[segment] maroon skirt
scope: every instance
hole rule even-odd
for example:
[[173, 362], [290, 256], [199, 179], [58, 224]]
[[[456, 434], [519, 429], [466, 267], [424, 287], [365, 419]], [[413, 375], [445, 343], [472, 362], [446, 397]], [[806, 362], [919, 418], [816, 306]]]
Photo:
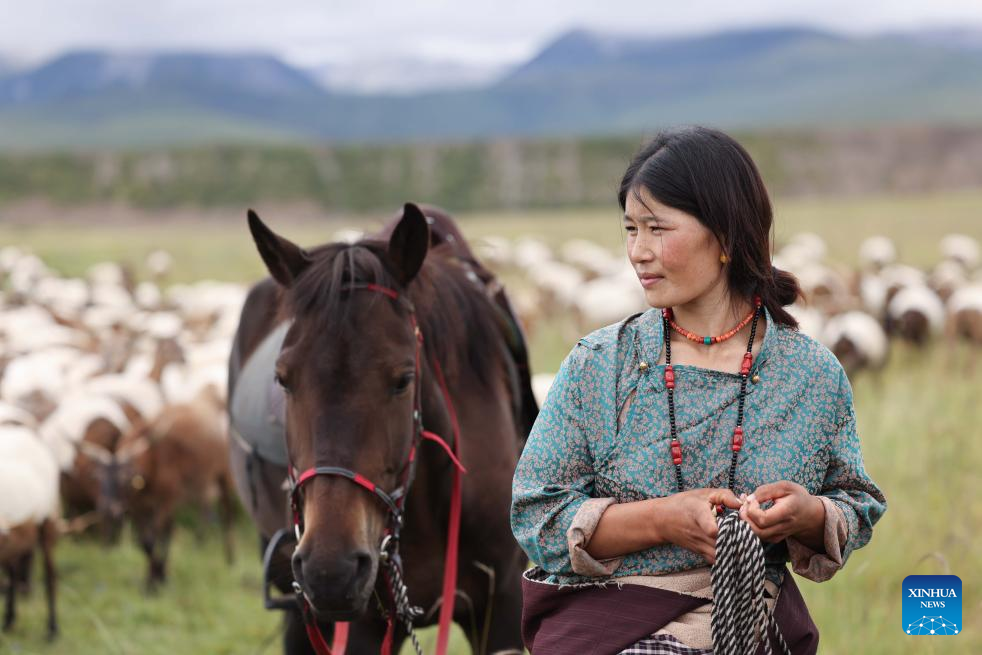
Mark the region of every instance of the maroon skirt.
[[[526, 648], [534, 655], [613, 655], [657, 631], [675, 619], [711, 601], [667, 590], [632, 584], [598, 586], [594, 585], [561, 586], [528, 579], [529, 570], [522, 577], [523, 602], [522, 637]], [[793, 655], [815, 655], [818, 646], [819, 634], [792, 575], [786, 571], [774, 610], [774, 618]], [[774, 653], [781, 653], [777, 640], [769, 628], [768, 635]], [[764, 654], [764, 646], [761, 642], [756, 655]]]

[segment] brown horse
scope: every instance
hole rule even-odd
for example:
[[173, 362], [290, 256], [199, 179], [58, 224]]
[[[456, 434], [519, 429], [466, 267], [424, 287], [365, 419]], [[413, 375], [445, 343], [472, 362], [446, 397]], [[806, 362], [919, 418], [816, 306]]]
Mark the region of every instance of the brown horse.
[[[307, 251], [272, 232], [252, 211], [248, 226], [272, 278], [254, 285], [246, 300], [230, 358], [229, 405], [232, 418], [232, 467], [240, 497], [258, 524], [264, 549], [274, 534], [290, 526], [286, 483], [288, 462], [296, 473], [318, 466], [356, 473], [389, 493], [406, 483], [411, 451], [418, 434], [414, 407], [420, 408], [424, 428], [452, 442], [451, 414], [455, 412], [461, 434], [456, 449], [467, 472], [462, 481], [462, 521], [454, 621], [461, 625], [475, 653], [521, 650], [519, 627], [521, 608], [520, 575], [526, 560], [512, 536], [509, 523], [510, 489], [514, 466], [536, 412], [529, 385], [523, 338], [499, 286], [488, 285], [489, 274], [475, 261], [452, 221], [439, 210], [407, 204], [401, 216], [378, 237], [353, 244], [330, 244]], [[379, 497], [340, 475], [318, 475], [306, 481], [297, 497], [298, 519], [304, 530], [294, 551], [268, 549], [268, 579], [284, 594], [295, 583], [328, 641], [336, 621], [349, 621], [348, 653], [379, 653], [387, 626], [380, 607], [391, 593], [380, 571], [380, 546], [392, 515]], [[415, 452], [415, 475], [405, 498], [400, 554], [410, 602], [425, 610], [416, 626], [434, 624], [440, 601], [453, 463], [441, 447], [424, 440]], [[295, 606], [286, 613], [285, 652], [312, 653], [300, 611]], [[396, 653], [407, 634], [399, 625], [391, 651]], [[437, 377], [442, 372], [451, 402], [447, 404]], [[418, 351], [414, 320], [422, 333], [422, 348]]]

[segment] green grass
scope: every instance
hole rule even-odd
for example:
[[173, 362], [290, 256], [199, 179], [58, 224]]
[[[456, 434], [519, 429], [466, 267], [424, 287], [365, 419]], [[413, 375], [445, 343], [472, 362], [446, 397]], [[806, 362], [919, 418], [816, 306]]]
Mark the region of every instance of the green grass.
[[[244, 518], [238, 525], [236, 537], [236, 560], [231, 566], [226, 563], [221, 538], [217, 530], [206, 531], [202, 542], [186, 528], [176, 530], [169, 562], [169, 582], [152, 596], [144, 592], [145, 557], [128, 536], [119, 547], [107, 548], [90, 538], [65, 538], [57, 545], [59, 638], [50, 644], [45, 639], [47, 614], [40, 563], [35, 561], [33, 594], [27, 599], [19, 599], [17, 620], [11, 633], [0, 633], [0, 652], [28, 655], [168, 655], [173, 653], [211, 655], [273, 655], [281, 652], [280, 614], [262, 609], [261, 570], [258, 553], [258, 539], [253, 527]], [[435, 639], [435, 628], [420, 631], [421, 643], [431, 653]], [[456, 626], [452, 635], [455, 652], [466, 653], [464, 636]]]
[[[982, 653], [982, 603], [977, 592], [982, 584], [982, 545], [977, 537], [982, 520], [978, 472], [982, 467], [982, 430], [977, 403], [982, 394], [981, 378], [948, 361], [948, 353], [940, 347], [924, 352], [895, 348], [890, 364], [880, 377], [861, 376], [853, 382], [866, 468], [887, 497], [888, 510], [876, 527], [871, 544], [853, 553], [846, 566], [829, 581], [819, 584], [796, 577], [821, 634], [822, 654]], [[0, 652], [49, 655], [201, 653], [278, 653], [278, 617], [261, 609], [259, 564], [252, 530], [243, 524], [238, 531], [236, 564], [226, 566], [217, 533], [199, 545], [188, 531], [178, 531], [173, 546], [170, 583], [158, 596], [148, 597], [141, 591], [145, 564], [141, 553], [129, 543], [109, 551], [89, 541], [63, 539], [56, 552], [61, 575], [59, 601], [62, 637], [50, 646], [43, 641], [45, 610], [40, 586], [30, 600], [21, 603], [19, 620], [12, 635], [0, 636]], [[912, 638], [901, 632], [901, 582], [908, 574], [958, 574], [964, 583], [963, 634], [945, 639]], [[433, 629], [423, 632], [427, 652], [432, 652]], [[468, 652], [457, 632], [454, 653]]]
[[[64, 221], [38, 225], [17, 223], [17, 216], [6, 212], [11, 221], [0, 225], [0, 244], [26, 245], [57, 270], [67, 275], [81, 275], [90, 265], [106, 259], [126, 262], [139, 269], [148, 252], [160, 247], [170, 251], [176, 258], [174, 281], [184, 282], [205, 278], [247, 281], [261, 277], [265, 273], [248, 233], [243, 206], [241, 221], [146, 221], [136, 225], [92, 224]], [[887, 234], [896, 240], [902, 261], [925, 268], [938, 260], [937, 240], [949, 232], [962, 232], [982, 240], [982, 190], [938, 194], [837, 199], [776, 200], [775, 206], [775, 238], [778, 246], [799, 231], [819, 233], [829, 245], [831, 259], [853, 265], [861, 239], [876, 234]], [[467, 213], [458, 217], [466, 234], [472, 239], [494, 234], [512, 238], [522, 235], [536, 235], [555, 247], [574, 237], [588, 237], [611, 249], [621, 250], [623, 242], [619, 211], [613, 203], [609, 209], [538, 210]], [[381, 225], [386, 215], [327, 216], [321, 221], [297, 221], [264, 212], [263, 218], [275, 231], [304, 246], [326, 242], [337, 228], [350, 226], [371, 230]]]
[[[982, 378], [962, 365], [972, 354], [966, 348], [952, 353], [940, 346], [924, 352], [894, 347], [890, 364], [879, 379], [861, 375], [853, 384], [866, 470], [883, 491], [889, 505], [868, 546], [854, 552], [844, 568], [829, 581], [819, 584], [796, 578], [821, 633], [823, 654], [982, 653], [982, 603], [977, 592], [982, 582], [982, 545], [977, 538], [982, 521], [982, 505], [978, 472], [982, 466], [982, 428], [978, 404], [982, 393]], [[901, 583], [910, 574], [955, 574], [963, 580], [962, 617], [965, 632], [943, 641], [906, 636], [901, 629]], [[980, 361], [982, 353], [976, 351], [973, 358]]]
[[276, 653], [276, 648], [261, 648], [277, 631], [276, 617], [261, 608], [261, 574], [257, 558], [257, 538], [251, 527], [243, 523], [237, 534], [237, 558], [233, 567], [226, 564], [217, 529], [200, 544], [188, 530], [178, 530], [172, 547], [169, 584], [154, 596], [145, 595], [143, 586], [147, 563], [142, 553], [128, 538], [120, 547], [109, 549], [90, 539], [62, 539], [56, 550], [59, 577], [58, 602], [61, 637], [50, 646], [43, 639], [46, 615], [40, 567], [35, 568], [33, 597], [19, 605], [19, 617], [12, 633], [0, 637], [0, 652], [51, 655], [93, 653], [117, 654], [214, 653]]
[[[894, 347], [888, 367], [878, 376], [861, 375], [853, 382], [866, 468], [887, 496], [888, 509], [868, 546], [853, 553], [846, 567], [824, 584], [797, 579], [821, 634], [822, 654], [982, 653], [982, 542], [977, 538], [982, 522], [982, 413], [982, 377], [965, 362], [982, 359], [980, 351], [950, 351], [939, 345], [923, 352]], [[60, 608], [63, 636], [52, 646], [43, 642], [44, 612], [41, 588], [24, 604], [14, 633], [0, 637], [0, 652], [44, 654], [278, 653], [278, 617], [260, 608], [259, 569], [254, 533], [244, 524], [239, 531], [237, 563], [227, 568], [216, 534], [199, 546], [188, 532], [179, 532], [173, 548], [170, 585], [155, 598], [142, 594], [143, 558], [131, 544], [109, 551], [87, 541], [64, 540], [56, 551], [61, 577]], [[0, 242], [29, 246], [62, 271], [76, 275], [98, 260], [121, 257], [137, 262], [153, 247], [169, 248], [178, 261], [177, 279], [214, 278], [250, 281], [263, 273], [243, 225], [39, 226], [20, 228], [0, 225]], [[777, 203], [778, 239], [805, 228], [827, 238], [833, 259], [852, 262], [860, 238], [883, 231], [896, 238], [904, 260], [925, 267], [937, 260], [937, 238], [956, 230], [982, 239], [982, 191], [954, 194], [837, 201], [817, 200]], [[554, 245], [576, 236], [590, 236], [613, 248], [620, 245], [619, 217], [614, 209], [465, 215], [462, 219], [467, 235], [536, 233]], [[901, 632], [901, 583], [908, 574], [958, 574], [964, 583], [963, 634], [943, 639], [912, 638]], [[535, 370], [554, 370], [573, 343], [565, 316], [547, 320], [531, 343]], [[324, 240], [339, 224], [270, 223], [305, 246]], [[424, 633], [424, 650], [432, 652], [433, 630]], [[454, 653], [468, 652], [456, 632]]]

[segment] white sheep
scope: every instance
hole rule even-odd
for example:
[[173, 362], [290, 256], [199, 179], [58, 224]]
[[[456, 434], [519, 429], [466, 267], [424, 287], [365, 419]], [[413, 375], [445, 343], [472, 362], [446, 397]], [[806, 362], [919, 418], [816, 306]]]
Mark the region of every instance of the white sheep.
[[0, 273], [9, 273], [13, 268], [18, 260], [25, 256], [27, 253], [15, 246], [6, 246], [1, 248], [0, 249]]
[[940, 250], [944, 259], [955, 261], [959, 263], [968, 271], [974, 270], [980, 264], [980, 247], [978, 241], [969, 236], [961, 234], [950, 234], [941, 239], [940, 246]]
[[866, 238], [860, 245], [859, 250], [859, 261], [862, 268], [866, 269], [879, 270], [897, 261], [897, 250], [893, 240], [886, 236], [878, 235]]
[[944, 328], [945, 314], [944, 304], [935, 292], [925, 285], [903, 287], [890, 300], [887, 308], [889, 332], [894, 332], [906, 339], [923, 345], [931, 338], [941, 334]]
[[206, 388], [217, 397], [223, 400], [227, 398], [227, 363], [214, 363], [193, 367], [183, 364], [174, 363], [167, 366], [163, 369], [160, 383], [167, 404], [177, 404], [190, 402], [200, 395]]
[[37, 427], [37, 421], [34, 416], [19, 406], [6, 402], [0, 401], [0, 426], [5, 425], [15, 425], [33, 429]]
[[849, 375], [863, 369], [881, 370], [886, 361], [889, 347], [886, 333], [878, 321], [867, 313], [854, 310], [831, 317], [827, 322], [822, 332], [820, 341], [827, 346], [840, 361]]
[[943, 300], [947, 300], [955, 290], [967, 283], [968, 278], [965, 269], [961, 263], [957, 261], [947, 259], [940, 262], [933, 268], [928, 277], [928, 284]]
[[69, 346], [77, 348], [86, 348], [92, 345], [92, 336], [83, 330], [58, 323], [49, 311], [36, 305], [28, 305], [20, 307], [11, 307], [0, 313], [0, 346], [8, 356], [33, 352], [52, 346]]
[[800, 265], [795, 273], [800, 287], [809, 303], [815, 307], [830, 313], [840, 310], [849, 302], [850, 296], [847, 282], [838, 271], [824, 264], [811, 262]]
[[586, 273], [588, 278], [593, 278], [608, 275], [616, 271], [621, 263], [619, 257], [615, 257], [611, 252], [594, 242], [584, 239], [572, 239], [564, 243], [560, 249], [560, 256], [562, 260]]
[[81, 356], [81, 350], [65, 347], [53, 347], [18, 356], [8, 363], [0, 380], [0, 399], [23, 407], [39, 418], [46, 416], [53, 408], [55, 401], [69, 389], [68, 372]]
[[555, 310], [566, 309], [572, 305], [584, 284], [584, 276], [578, 269], [567, 264], [549, 259], [540, 261], [531, 262], [526, 268], [526, 274], [529, 280], [543, 293], [545, 301], [549, 304], [549, 308]]
[[152, 310], [160, 307], [163, 301], [163, 295], [158, 286], [152, 282], [145, 281], [137, 284], [134, 294], [134, 298], [138, 306], [144, 309]]
[[648, 309], [643, 290], [635, 274], [633, 280], [628, 280], [622, 275], [617, 276], [598, 278], [585, 283], [576, 298], [574, 309], [580, 331], [584, 332], [619, 321], [635, 313]]
[[32, 254], [24, 254], [14, 260], [7, 273], [9, 288], [15, 297], [23, 299], [30, 298], [37, 284], [44, 278], [54, 276], [54, 272], [49, 269], [40, 258]]
[[[58, 468], [50, 451], [38, 440], [30, 429], [20, 426], [0, 425], [0, 566], [16, 572], [30, 561], [30, 556], [39, 546], [43, 556], [48, 607], [48, 636], [53, 637], [58, 633], [55, 606], [55, 571], [53, 559], [53, 550], [58, 533], [58, 521], [60, 517]], [[7, 594], [4, 629], [10, 629], [15, 617], [16, 594], [12, 587]], [[11, 576], [10, 585], [16, 585], [15, 576]]]
[[949, 317], [950, 333], [955, 336], [966, 339], [975, 344], [982, 345], [982, 283], [963, 286], [952, 293], [947, 302], [947, 309]]
[[51, 450], [62, 471], [69, 472], [73, 469], [79, 444], [86, 438], [94, 422], [99, 419], [103, 419], [113, 426], [119, 433], [125, 433], [130, 427], [130, 422], [120, 404], [108, 396], [81, 391], [72, 394], [62, 399], [53, 413], [43, 421], [39, 429], [39, 435]]
[[9, 485], [11, 479], [30, 480], [29, 485], [22, 488], [11, 486], [0, 492], [0, 530], [9, 530], [14, 526], [29, 521], [39, 522], [49, 518], [57, 518], [59, 509], [58, 496], [58, 468], [52, 453], [36, 436], [30, 428], [17, 425], [1, 425], [0, 430], [0, 465], [5, 465], [25, 475], [17, 475], [5, 469], [0, 476], [0, 484]]
[[59, 315], [74, 317], [78, 317], [89, 300], [89, 290], [84, 281], [76, 278], [45, 277], [39, 280], [35, 286], [32, 301], [49, 308]]
[[163, 394], [159, 386], [147, 376], [138, 376], [119, 374], [95, 376], [85, 382], [80, 389], [83, 393], [110, 397], [121, 405], [128, 419], [132, 422], [134, 418], [130, 411], [135, 412], [143, 422], [149, 422], [156, 418], [164, 406], [164, 399]]
[[817, 340], [821, 340], [822, 330], [824, 329], [825, 321], [824, 315], [815, 308], [806, 306], [797, 302], [793, 304], [785, 307], [785, 310], [795, 318], [799, 324], [799, 331]]
[[494, 270], [500, 270], [508, 267], [513, 264], [513, 251], [512, 246], [509, 240], [503, 237], [497, 236], [486, 236], [477, 241], [475, 250], [477, 254], [484, 263]]
[[862, 273], [859, 278], [858, 293], [861, 307], [868, 313], [882, 323], [886, 317], [887, 296], [888, 290], [887, 282], [878, 274], [872, 273]]
[[553, 259], [552, 251], [544, 242], [538, 239], [530, 237], [522, 237], [515, 244], [513, 253], [516, 266], [523, 270], [527, 269], [539, 263]]
[[827, 252], [827, 246], [822, 238], [812, 233], [799, 233], [792, 236], [788, 243], [783, 246], [774, 256], [774, 265], [781, 269], [797, 274], [799, 270], [810, 265], [822, 263]]
[[152, 277], [159, 279], [165, 277], [171, 272], [174, 262], [173, 257], [165, 250], [158, 249], [149, 253], [146, 258], [145, 264]]
[[115, 309], [121, 311], [135, 311], [132, 294], [125, 287], [114, 284], [99, 283], [90, 286], [89, 293], [89, 300], [91, 304]]
[[185, 326], [205, 333], [223, 313], [229, 311], [238, 312], [243, 305], [247, 291], [243, 285], [209, 280], [204, 280], [191, 285], [176, 285], [169, 288], [166, 294], [167, 301], [175, 307]]
[[927, 285], [927, 276], [925, 272], [912, 266], [897, 263], [887, 266], [880, 271], [879, 277], [886, 287], [886, 300], [888, 304], [896, 294], [902, 289], [908, 287], [922, 287]]
[[87, 272], [87, 279], [92, 286], [124, 287], [126, 283], [126, 275], [122, 267], [117, 262], [101, 262], [90, 267]]

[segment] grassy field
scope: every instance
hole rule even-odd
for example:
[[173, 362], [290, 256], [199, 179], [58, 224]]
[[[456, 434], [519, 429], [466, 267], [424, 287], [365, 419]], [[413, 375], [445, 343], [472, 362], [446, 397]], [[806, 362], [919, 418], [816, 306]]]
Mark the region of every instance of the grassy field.
[[[824, 584], [796, 578], [822, 635], [822, 654], [982, 653], [982, 546], [977, 537], [982, 518], [978, 470], [982, 467], [982, 428], [979, 421], [980, 380], [946, 361], [947, 354], [938, 349], [929, 352], [897, 351], [880, 379], [861, 377], [854, 383], [866, 468], [883, 490], [889, 505], [868, 546], [853, 553], [846, 567]], [[51, 646], [43, 641], [45, 611], [40, 588], [22, 607], [14, 633], [0, 637], [0, 652], [52, 655], [278, 653], [277, 618], [260, 607], [260, 574], [253, 533], [243, 522], [237, 542], [239, 555], [233, 567], [225, 565], [217, 533], [200, 545], [188, 531], [178, 532], [173, 548], [170, 586], [152, 598], [142, 594], [143, 557], [131, 543], [110, 551], [88, 541], [63, 540], [56, 554], [61, 572], [60, 611], [63, 636]], [[958, 574], [964, 583], [963, 634], [941, 640], [909, 637], [901, 632], [901, 582], [908, 574]], [[454, 653], [467, 653], [460, 638]]]
[[[227, 280], [253, 280], [265, 274], [249, 235], [243, 206], [240, 221], [170, 222], [147, 220], [135, 225], [106, 224], [71, 221], [24, 225], [9, 211], [0, 214], [10, 216], [10, 223], [0, 222], [0, 245], [27, 245], [53, 267], [68, 275], [81, 275], [91, 264], [108, 259], [127, 262], [139, 268], [148, 252], [164, 247], [176, 257], [175, 281], [191, 281], [206, 277]], [[828, 243], [831, 257], [845, 264], [855, 264], [859, 242], [868, 235], [887, 234], [896, 240], [902, 261], [925, 268], [938, 260], [937, 241], [948, 232], [962, 232], [982, 240], [982, 189], [938, 195], [893, 196], [843, 200], [822, 198], [775, 202], [775, 238], [778, 246], [796, 232], [809, 231], [821, 235]], [[504, 236], [535, 235], [554, 246], [574, 237], [588, 237], [614, 250], [623, 247], [620, 213], [613, 199], [609, 208], [459, 214], [465, 234], [472, 239], [494, 234]], [[295, 221], [289, 210], [260, 212], [264, 220], [277, 232], [306, 247], [324, 242], [340, 227], [377, 228], [388, 214], [338, 217], [325, 216], [322, 221]]]
[[[820, 584], [796, 578], [822, 635], [822, 654], [982, 653], [982, 542], [977, 538], [982, 522], [982, 409], [982, 376], [966, 367], [965, 360], [982, 354], [936, 346], [923, 352], [895, 346], [888, 366], [880, 376], [860, 376], [853, 382], [866, 468], [885, 493], [889, 507], [868, 546], [853, 553], [846, 567], [827, 582]], [[238, 542], [238, 560], [232, 568], [224, 563], [217, 533], [199, 544], [188, 531], [179, 532], [172, 552], [171, 585], [154, 598], [142, 594], [143, 559], [130, 543], [109, 552], [90, 542], [66, 540], [59, 546], [61, 639], [50, 646], [42, 639], [45, 613], [40, 589], [24, 604], [14, 633], [0, 637], [0, 652], [45, 654], [278, 653], [277, 617], [261, 610], [255, 537], [243, 521]], [[132, 227], [47, 225], [18, 228], [0, 226], [0, 243], [29, 246], [61, 271], [76, 275], [98, 260], [120, 257], [138, 263], [151, 248], [166, 247], [176, 256], [180, 281], [207, 277], [248, 280], [263, 273], [243, 223], [239, 225], [181, 226], [145, 225]], [[827, 238], [833, 258], [851, 264], [861, 237], [884, 232], [896, 238], [904, 261], [925, 267], [937, 260], [937, 239], [952, 230], [982, 238], [982, 192], [929, 197], [882, 198], [845, 202], [819, 200], [777, 204], [779, 240], [806, 228]], [[901, 631], [901, 583], [908, 574], [958, 574], [964, 583], [963, 634], [945, 639], [910, 638]], [[464, 231], [470, 235], [535, 233], [552, 243], [585, 235], [615, 248], [621, 240], [616, 210], [463, 216]], [[554, 370], [571, 345], [557, 316], [538, 332], [532, 344], [535, 370]], [[338, 225], [269, 221], [303, 245], [323, 241]], [[457, 638], [455, 653], [468, 652]]]

